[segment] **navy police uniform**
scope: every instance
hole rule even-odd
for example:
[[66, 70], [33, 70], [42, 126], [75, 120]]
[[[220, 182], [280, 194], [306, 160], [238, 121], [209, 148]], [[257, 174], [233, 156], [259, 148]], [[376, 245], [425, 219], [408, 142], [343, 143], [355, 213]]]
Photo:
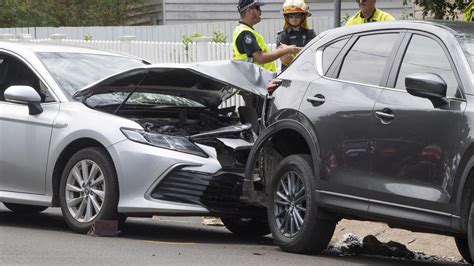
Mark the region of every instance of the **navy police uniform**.
[[[276, 43], [277, 47], [281, 45], [279, 44], [291, 45], [295, 45], [298, 47], [303, 47], [313, 39], [316, 35], [315, 31], [313, 29], [309, 29], [301, 28], [297, 31], [293, 30], [290, 26], [288, 29], [278, 32], [277, 36], [277, 40]], [[282, 65], [282, 70], [285, 70], [288, 66]]]

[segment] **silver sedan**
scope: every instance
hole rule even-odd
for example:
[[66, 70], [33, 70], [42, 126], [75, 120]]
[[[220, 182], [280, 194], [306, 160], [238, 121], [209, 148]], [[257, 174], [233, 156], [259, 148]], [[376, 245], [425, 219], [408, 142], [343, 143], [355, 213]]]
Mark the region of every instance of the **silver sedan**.
[[[269, 233], [265, 220], [265, 211], [257, 207], [247, 206], [240, 196], [246, 159], [258, 128], [258, 113], [263, 110], [267, 83], [273, 76], [252, 64], [227, 61], [182, 65], [150, 65], [140, 59], [120, 54], [90, 49], [29, 43], [0, 43], [0, 200], [6, 207], [15, 212], [39, 212], [49, 207], [61, 207], [66, 222], [73, 231], [85, 233], [99, 220], [123, 220], [128, 216], [175, 215], [215, 215], [221, 217], [227, 227], [234, 233], [260, 235]], [[223, 105], [223, 101], [237, 94], [245, 100], [245, 106]]]

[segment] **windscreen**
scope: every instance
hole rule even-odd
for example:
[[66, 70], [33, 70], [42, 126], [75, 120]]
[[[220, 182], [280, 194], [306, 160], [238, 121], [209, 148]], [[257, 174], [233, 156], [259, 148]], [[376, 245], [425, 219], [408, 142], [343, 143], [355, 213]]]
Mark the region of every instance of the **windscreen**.
[[464, 39], [460, 39], [461, 47], [462, 45], [465, 54], [471, 67], [472, 72], [474, 73], [474, 38], [462, 38]]
[[187, 108], [185, 107], [194, 108], [200, 108], [205, 106], [201, 104], [190, 99], [173, 95], [169, 95], [158, 93], [150, 93], [136, 92], [130, 95], [129, 96], [130, 92], [112, 92], [108, 93], [96, 94], [89, 97], [85, 102], [88, 106], [93, 107], [115, 107], [122, 103], [126, 101], [125, 107], [129, 105], [134, 106], [146, 106], [154, 108], [165, 108], [174, 107]]
[[146, 63], [138, 59], [125, 57], [106, 55], [81, 53], [59, 52], [41, 52], [36, 54], [53, 77], [66, 94], [70, 97], [76, 92], [87, 85], [95, 82], [116, 73], [132, 68], [142, 66]]

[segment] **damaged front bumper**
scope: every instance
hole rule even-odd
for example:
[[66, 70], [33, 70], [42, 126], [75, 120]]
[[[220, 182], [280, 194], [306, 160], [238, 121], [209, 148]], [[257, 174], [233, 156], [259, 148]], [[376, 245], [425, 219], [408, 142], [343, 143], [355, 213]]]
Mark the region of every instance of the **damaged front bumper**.
[[182, 170], [178, 167], [168, 173], [151, 192], [150, 197], [157, 200], [201, 206], [207, 209], [210, 214], [222, 217], [254, 217], [261, 213], [257, 210], [241, 201], [241, 197], [243, 176], [243, 172], [238, 172], [220, 171], [214, 174]]
[[108, 149], [114, 160], [118, 161], [116, 168], [120, 186], [120, 200], [118, 206], [118, 211], [132, 216], [171, 215], [213, 215], [221, 217], [254, 217], [263, 213], [259, 209], [248, 205], [241, 200], [242, 185], [244, 173], [245, 160], [252, 143], [241, 140], [220, 138], [212, 138], [214, 147], [199, 143], [199, 147], [210, 156], [202, 157], [138, 143], [128, 140], [115, 144]]

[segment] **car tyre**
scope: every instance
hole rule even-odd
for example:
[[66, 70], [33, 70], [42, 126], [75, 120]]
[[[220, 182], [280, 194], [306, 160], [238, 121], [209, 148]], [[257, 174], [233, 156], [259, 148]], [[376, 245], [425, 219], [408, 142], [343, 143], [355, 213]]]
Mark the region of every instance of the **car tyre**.
[[468, 263], [473, 264], [474, 262], [473, 257], [474, 259], [474, 201], [472, 201], [470, 207], [467, 219], [467, 236], [465, 237], [459, 237], [455, 238], [456, 245], [458, 249], [458, 250], [462, 256]]
[[472, 264], [473, 263], [472, 258], [470, 254], [468, 240], [467, 238], [457, 237], [456, 236], [455, 241], [456, 245], [458, 250], [461, 255], [467, 262]]
[[103, 149], [95, 147], [91, 147], [80, 150], [71, 157], [65, 167], [61, 178], [59, 196], [61, 209], [66, 222], [71, 229], [78, 233], [84, 233], [88, 232], [96, 220], [118, 220], [119, 218], [117, 211], [118, 200], [119, 196], [118, 181], [113, 163], [109, 156]]
[[325, 250], [335, 230], [336, 220], [327, 219], [323, 219], [319, 213], [320, 212], [315, 203], [316, 178], [313, 169], [312, 161], [310, 155], [290, 155], [282, 160], [278, 166], [275, 173], [267, 185], [268, 191], [268, 202], [267, 211], [269, 224], [274, 240], [279, 247], [286, 252], [306, 254], [317, 254]]
[[256, 238], [270, 234], [270, 230], [266, 219], [258, 218], [220, 218], [226, 228], [234, 234], [240, 237], [247, 238]]
[[12, 211], [16, 213], [27, 214], [34, 214], [39, 213], [47, 209], [49, 207], [45, 206], [26, 205], [24, 204], [6, 203], [2, 203], [6, 206], [5, 207]]

